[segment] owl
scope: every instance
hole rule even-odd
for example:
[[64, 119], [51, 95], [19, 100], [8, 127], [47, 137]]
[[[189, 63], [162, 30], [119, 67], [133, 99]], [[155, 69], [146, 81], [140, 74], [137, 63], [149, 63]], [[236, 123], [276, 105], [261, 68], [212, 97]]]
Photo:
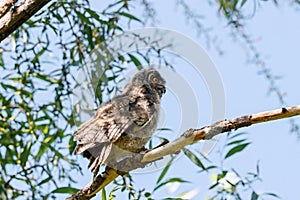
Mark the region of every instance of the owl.
[[82, 124], [74, 133], [74, 139], [77, 143], [74, 153], [76, 154], [84, 153], [82, 155], [90, 160], [88, 167], [96, 176], [101, 165], [105, 164], [112, 167], [121, 159], [142, 151], [146, 148], [144, 146], [149, 140], [156, 129], [160, 107], [161, 97], [166, 91], [165, 85], [166, 81], [162, 77], [158, 71], [153, 68], [146, 68], [135, 74], [131, 81], [127, 84], [121, 94], [117, 95], [109, 101], [101, 105], [93, 118]]

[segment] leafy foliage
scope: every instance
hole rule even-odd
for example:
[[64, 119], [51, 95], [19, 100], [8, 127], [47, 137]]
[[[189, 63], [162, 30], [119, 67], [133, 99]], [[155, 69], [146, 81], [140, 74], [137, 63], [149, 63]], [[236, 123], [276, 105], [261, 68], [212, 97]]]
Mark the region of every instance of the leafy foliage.
[[[218, 171], [213, 172], [211, 176], [212, 180], [212, 184], [209, 188], [213, 195], [209, 199], [231, 199], [229, 198], [238, 199], [243, 199], [247, 198], [256, 199], [261, 199], [265, 196], [280, 198], [276, 194], [272, 193], [266, 193], [260, 194], [256, 192], [255, 185], [256, 182], [261, 181], [260, 174], [259, 163], [257, 163], [255, 172], [248, 172], [244, 177], [234, 169], [224, 169], [225, 162], [228, 162], [228, 159], [245, 149], [251, 143], [247, 141], [247, 132], [242, 132], [235, 134], [228, 132], [226, 139], [226, 143], [224, 146], [224, 150], [221, 151], [222, 157], [224, 157], [220, 166], [216, 168]], [[225, 156], [222, 155], [225, 154]]]
[[126, 59], [123, 54], [116, 57], [107, 47], [105, 42], [117, 33], [122, 33], [121, 21], [126, 22], [136, 21], [140, 23], [140, 19], [129, 13], [129, 6], [127, 1], [118, 1], [110, 5], [101, 12], [94, 11], [87, 0], [78, 1], [60, 1], [52, 3], [27, 22], [2, 43], [1, 48], [0, 101], [0, 145], [0, 171], [1, 199], [14, 199], [24, 195], [32, 199], [38, 199], [54, 197], [56, 193], [74, 193], [77, 189], [67, 186], [75, 181], [70, 174], [74, 171], [81, 171], [80, 167], [72, 155], [74, 145], [71, 129], [80, 118], [72, 109], [71, 96], [74, 90], [78, 85], [74, 75], [87, 61], [88, 56], [97, 46], [102, 56], [98, 63], [104, 69], [101, 80], [98, 85], [96, 104], [101, 103], [105, 91], [111, 94], [112, 90], [108, 86], [110, 82], [114, 82], [124, 68], [122, 65], [125, 61], [137, 63], [137, 59], [131, 55]]

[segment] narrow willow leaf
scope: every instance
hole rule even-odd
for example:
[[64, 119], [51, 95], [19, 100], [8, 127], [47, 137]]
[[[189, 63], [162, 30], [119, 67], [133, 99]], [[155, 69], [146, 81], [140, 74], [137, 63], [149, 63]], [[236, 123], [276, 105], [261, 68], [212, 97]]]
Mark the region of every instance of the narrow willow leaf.
[[59, 188], [58, 188], [52, 191], [51, 193], [61, 193], [74, 194], [80, 190], [75, 188], [69, 187], [61, 187]]
[[247, 140], [248, 139], [240, 139], [242, 140], [237, 140], [230, 142], [227, 144], [225, 145], [228, 146], [235, 144], [238, 144], [243, 142]]
[[133, 55], [128, 53], [128, 55], [133, 63], [134, 63], [138, 70], [141, 70], [142, 69], [142, 65], [138, 59], [134, 56]]
[[214, 188], [220, 184], [218, 182], [209, 187], [209, 191], [210, 190]]
[[106, 195], [106, 191], [104, 187], [102, 190], [102, 200], [106, 200], [107, 199]]
[[142, 21], [136, 17], [129, 13], [123, 12], [118, 12], [118, 14], [128, 18], [132, 20], [134, 20], [142, 23]]
[[87, 17], [83, 14], [79, 12], [76, 12], [77, 15], [79, 19], [83, 22], [88, 23], [86, 24], [91, 24], [91, 23], [88, 17]]
[[52, 178], [54, 177], [50, 176], [46, 178], [37, 184], [37, 186], [39, 186], [48, 182], [51, 180], [52, 180]]
[[231, 140], [232, 140], [232, 139], [240, 136], [243, 135], [247, 134], [247, 132], [242, 132], [235, 134], [231, 134], [229, 135], [233, 135], [228, 138]]
[[240, 3], [240, 8], [242, 8], [247, 1], [248, 0], [242, 0], [241, 5]]
[[[266, 195], [275, 197], [279, 199], [281, 199], [277, 194], [271, 193], [263, 193], [263, 195]], [[261, 194], [261, 196], [262, 196], [262, 195]]]
[[231, 149], [230, 149], [228, 153], [226, 154], [225, 159], [239, 152], [240, 152], [250, 144], [251, 143], [246, 143], [238, 145]]
[[40, 57], [46, 52], [47, 48], [48, 47], [45, 47], [37, 53], [36, 52], [35, 57], [30, 61], [33, 63], [37, 63], [39, 61], [39, 57]]
[[21, 161], [21, 165], [24, 167], [25, 166], [27, 161], [30, 154], [30, 151], [32, 146], [32, 142], [30, 141], [29, 141], [21, 154], [21, 159], [20, 157]]
[[183, 151], [186, 156], [195, 164], [199, 167], [204, 170], [206, 169], [202, 162], [200, 160], [195, 154], [186, 148], [184, 148]]
[[168, 183], [175, 182], [184, 183], [188, 183], [188, 181], [186, 181], [180, 178], [171, 178], [166, 181], [161, 183], [155, 187], [153, 191], [155, 191]]
[[166, 166], [161, 173], [156, 183], [157, 184], [161, 182], [161, 180], [162, 180], [169, 169], [175, 157], [172, 157], [170, 161], [168, 162]]

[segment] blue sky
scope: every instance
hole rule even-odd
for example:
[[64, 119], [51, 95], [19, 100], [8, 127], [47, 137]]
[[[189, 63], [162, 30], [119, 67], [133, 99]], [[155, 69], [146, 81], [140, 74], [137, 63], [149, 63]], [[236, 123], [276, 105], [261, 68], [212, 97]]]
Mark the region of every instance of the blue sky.
[[[259, 66], [247, 63], [247, 48], [242, 42], [234, 40], [230, 35], [230, 29], [217, 13], [216, 6], [209, 7], [207, 3], [201, 4], [196, 1], [189, 1], [190, 6], [204, 16], [203, 23], [208, 27], [212, 28], [211, 35], [217, 37], [217, 43], [225, 53], [221, 56], [212, 45], [208, 47], [204, 36], [197, 37], [196, 29], [191, 23], [187, 23], [182, 13], [182, 9], [176, 6], [174, 1], [153, 1], [157, 14], [158, 26], [176, 31], [194, 39], [198, 44], [204, 48], [209, 56], [213, 61], [222, 79], [225, 91], [226, 99], [225, 103], [226, 107], [225, 117], [229, 119], [242, 115], [275, 109], [281, 106], [275, 94], [268, 94], [269, 85], [267, 80], [261, 75], [257, 75], [260, 70]], [[228, 169], [233, 168], [242, 174], [255, 170], [256, 164], [259, 160], [262, 182], [253, 185], [258, 192], [274, 192], [284, 199], [293, 199], [298, 196], [297, 186], [300, 178], [300, 162], [299, 158], [300, 150], [300, 143], [295, 134], [290, 134], [290, 125], [287, 119], [251, 126], [240, 131], [247, 131], [249, 139], [252, 143], [248, 148], [241, 153], [228, 159], [224, 164]], [[257, 9], [254, 17], [247, 22], [246, 30], [256, 41], [255, 45], [262, 54], [265, 62], [274, 74], [282, 77], [277, 82], [282, 91], [286, 92], [285, 99], [288, 106], [296, 105], [300, 103], [299, 87], [299, 78], [300, 70], [299, 66], [300, 28], [299, 13], [285, 2], [276, 7], [270, 2], [265, 2]], [[161, 198], [173, 196], [186, 190], [198, 189], [200, 194], [194, 199], [203, 199], [208, 196], [207, 189], [211, 184], [209, 175], [200, 175], [196, 173], [197, 169], [191, 162], [181, 156], [173, 165], [168, 175], [179, 177], [189, 180], [191, 184], [181, 184], [177, 192], [170, 194], [164, 189], [157, 192], [155, 198]], [[198, 80], [190, 79], [190, 83], [194, 91], [200, 91], [197, 97], [200, 113], [199, 127], [210, 124], [211, 111], [210, 97], [203, 79]], [[136, 183], [140, 188], [145, 187], [150, 190], [154, 187], [161, 170], [150, 173], [140, 173], [135, 176]], [[217, 144], [208, 158], [216, 162], [220, 162], [218, 152], [223, 147], [224, 136], [221, 136]], [[176, 119], [166, 111], [165, 116], [171, 129], [176, 129]], [[174, 68], [180, 70], [191, 67], [189, 63], [179, 59]], [[86, 169], [84, 179], [78, 183], [78, 187], [82, 187], [90, 181], [92, 176]], [[251, 15], [252, 4], [246, 7]], [[87, 165], [87, 161], [82, 158], [83, 165]], [[163, 99], [163, 103], [168, 104], [167, 99]], [[96, 7], [102, 6], [94, 1]], [[130, 28], [139, 28], [142, 26], [138, 25]], [[135, 12], [139, 13], [138, 5]], [[200, 145], [192, 148], [202, 148]], [[294, 119], [299, 123], [299, 118]]]

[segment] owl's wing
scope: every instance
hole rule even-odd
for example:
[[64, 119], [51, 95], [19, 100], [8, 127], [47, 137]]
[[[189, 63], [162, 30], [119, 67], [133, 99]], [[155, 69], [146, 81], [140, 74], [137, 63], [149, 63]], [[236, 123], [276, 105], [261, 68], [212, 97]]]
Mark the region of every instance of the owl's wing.
[[74, 133], [74, 138], [78, 143], [75, 149], [75, 154], [78, 154], [84, 152], [84, 155], [90, 159], [89, 167], [94, 174], [97, 174], [100, 166], [105, 162], [111, 151], [112, 145], [133, 122], [133, 120], [127, 108], [128, 107], [128, 103], [120, 101], [118, 104], [116, 100], [112, 102], [109, 102], [100, 107], [95, 116], [90, 120], [81, 125]]
[[74, 140], [79, 143], [75, 149], [75, 155], [84, 152], [85, 150], [100, 146], [104, 143], [109, 144], [115, 142], [128, 127], [133, 123], [133, 119], [129, 111], [126, 107], [128, 107], [128, 103], [125, 102], [119, 103], [108, 102], [99, 108], [99, 109], [94, 117], [88, 121], [84, 123], [75, 131], [74, 136]]
[[123, 95], [117, 96], [107, 103], [101, 106], [94, 117], [80, 126], [74, 134], [74, 138], [78, 143], [75, 149], [75, 155], [84, 152], [89, 155], [90, 161], [89, 168], [96, 174], [101, 164], [103, 164], [109, 155], [113, 144], [126, 130], [137, 131], [150, 120], [153, 113], [154, 112], [153, 107], [149, 100], [147, 89], [140, 87], [142, 88], [135, 88], [133, 94], [135, 95]]

